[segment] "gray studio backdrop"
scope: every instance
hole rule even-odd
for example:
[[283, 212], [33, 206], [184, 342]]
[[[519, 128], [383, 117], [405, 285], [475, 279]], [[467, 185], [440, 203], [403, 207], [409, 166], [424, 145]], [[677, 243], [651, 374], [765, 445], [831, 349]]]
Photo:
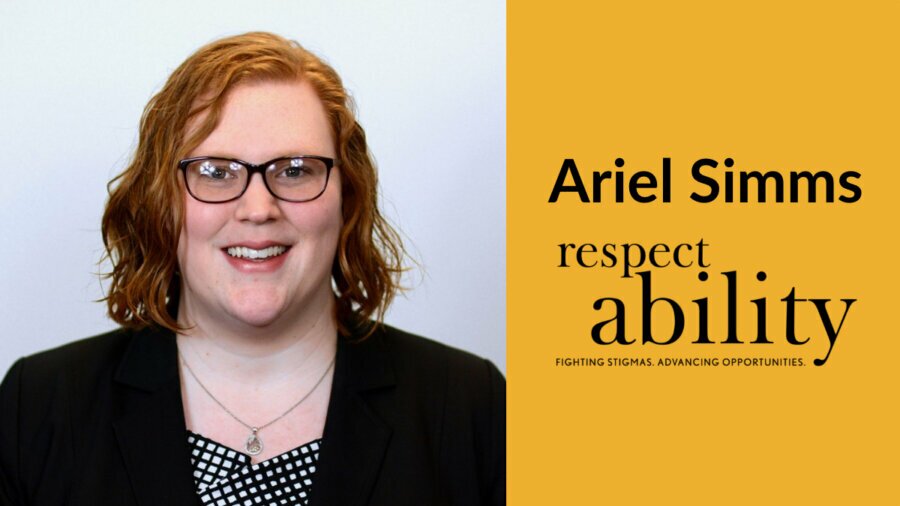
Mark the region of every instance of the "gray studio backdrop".
[[0, 0], [0, 236], [0, 376], [18, 357], [115, 328], [98, 299], [104, 294], [97, 273], [108, 268], [97, 263], [103, 253], [99, 224], [106, 197], [106, 182], [123, 169], [136, 143], [138, 121], [144, 106], [176, 66], [198, 47], [214, 39], [253, 30], [267, 30], [295, 39], [327, 60], [339, 71], [357, 101], [359, 115], [379, 167], [384, 211], [405, 236], [408, 249], [421, 266], [406, 279], [414, 289], [397, 299], [387, 317], [388, 323], [488, 357], [505, 370], [505, 4], [497, 1], [436, 2], [260, 1], [53, 2]]

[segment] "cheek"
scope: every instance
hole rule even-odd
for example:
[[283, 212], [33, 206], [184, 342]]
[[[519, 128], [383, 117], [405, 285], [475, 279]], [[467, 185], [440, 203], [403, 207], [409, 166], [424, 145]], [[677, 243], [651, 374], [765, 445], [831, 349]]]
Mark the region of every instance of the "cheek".
[[184, 202], [184, 217], [177, 248], [177, 254], [180, 267], [184, 270], [192, 254], [205, 242], [212, 238], [223, 225], [222, 214], [219, 209], [199, 203], [188, 197]]
[[342, 223], [342, 219], [339, 205], [304, 207], [301, 203], [299, 209], [291, 209], [290, 220], [294, 227], [306, 240], [321, 243], [319, 247], [324, 247], [337, 239], [339, 235]]
[[295, 225], [301, 232], [312, 235], [322, 239], [336, 242], [343, 224], [341, 182], [339, 174], [333, 173], [325, 193], [320, 198], [308, 203], [314, 205], [306, 206], [302, 204], [291, 209], [291, 217]]

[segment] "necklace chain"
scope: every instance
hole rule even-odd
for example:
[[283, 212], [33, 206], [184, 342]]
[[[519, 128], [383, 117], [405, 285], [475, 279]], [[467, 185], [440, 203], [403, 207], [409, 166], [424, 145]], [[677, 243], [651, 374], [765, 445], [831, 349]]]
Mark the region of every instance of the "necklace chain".
[[269, 426], [283, 418], [302, 403], [314, 392], [324, 379], [332, 368], [335, 362], [335, 357], [330, 361], [329, 365], [310, 390], [299, 400], [279, 416], [265, 424], [260, 426], [253, 426], [245, 422], [238, 417], [212, 394], [199, 379], [192, 369], [185, 360], [182, 355], [180, 361], [205, 393], [235, 420], [252, 431], [254, 438], [257, 432]]

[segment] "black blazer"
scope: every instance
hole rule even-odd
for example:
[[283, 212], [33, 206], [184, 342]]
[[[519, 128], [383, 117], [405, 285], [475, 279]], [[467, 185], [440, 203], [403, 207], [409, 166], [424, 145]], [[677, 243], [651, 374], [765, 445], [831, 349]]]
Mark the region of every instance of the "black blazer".
[[[23, 358], [15, 362], [0, 387], [0, 504], [53, 506], [142, 505], [198, 505], [186, 436], [174, 334], [157, 328], [138, 331], [119, 330]], [[340, 337], [319, 463], [311, 494], [311, 505], [497, 505], [505, 503], [505, 380], [490, 361], [386, 326], [358, 345]]]

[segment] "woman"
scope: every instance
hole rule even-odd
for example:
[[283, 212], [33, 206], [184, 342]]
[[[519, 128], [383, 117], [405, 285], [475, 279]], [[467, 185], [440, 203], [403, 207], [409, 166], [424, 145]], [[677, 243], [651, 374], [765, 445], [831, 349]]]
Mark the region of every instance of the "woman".
[[115, 180], [103, 220], [104, 239], [113, 267], [108, 303], [110, 315], [123, 329], [21, 359], [12, 366], [0, 389], [0, 503], [17, 505], [178, 504], [502, 504], [505, 500], [505, 382], [491, 362], [378, 323], [396, 290], [403, 248], [376, 208], [376, 177], [363, 132], [352, 114], [350, 101], [335, 71], [297, 44], [268, 33], [251, 33], [215, 41], [185, 60], [147, 107], [141, 122], [139, 145], [133, 163]]

